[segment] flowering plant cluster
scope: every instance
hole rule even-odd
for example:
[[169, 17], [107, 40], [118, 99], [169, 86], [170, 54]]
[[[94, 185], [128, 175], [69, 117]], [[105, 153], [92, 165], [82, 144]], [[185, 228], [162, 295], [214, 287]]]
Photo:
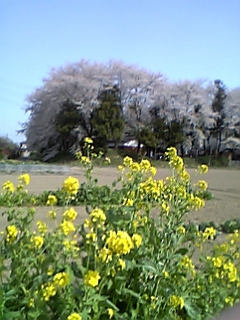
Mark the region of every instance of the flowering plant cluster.
[[[35, 221], [35, 209], [15, 210], [11, 208], [7, 211], [8, 224], [0, 236], [0, 319], [59, 319], [63, 320], [118, 319], [205, 319], [213, 316], [226, 306], [232, 305], [240, 299], [240, 236], [238, 232], [230, 235], [227, 242], [214, 246], [211, 254], [205, 254], [204, 244], [217, 235], [214, 227], [208, 227], [201, 231], [184, 227], [185, 217], [189, 211], [201, 209], [205, 201], [197, 194], [208, 186], [202, 179], [193, 187], [182, 160], [177, 154], [175, 148], [169, 148], [166, 155], [169, 159], [172, 175], [163, 180], [154, 179], [157, 170], [147, 159], [137, 163], [127, 156], [118, 168], [119, 176], [113, 184], [105, 202], [93, 198], [92, 204], [85, 207], [89, 217], [81, 224], [75, 222], [78, 214], [75, 208], [69, 205], [70, 199], [76, 197], [80, 182], [75, 177], [70, 177], [65, 180], [62, 187], [66, 197], [66, 204], [61, 217], [57, 217], [55, 206], [57, 202], [55, 195], [49, 195], [45, 203], [49, 206], [48, 221]], [[92, 155], [77, 155], [86, 169], [89, 191], [96, 186], [97, 182], [92, 176]], [[205, 166], [200, 166], [197, 171], [201, 175], [209, 169]], [[86, 147], [91, 150], [92, 142], [86, 140]], [[158, 213], [155, 219], [152, 215], [153, 211]]]

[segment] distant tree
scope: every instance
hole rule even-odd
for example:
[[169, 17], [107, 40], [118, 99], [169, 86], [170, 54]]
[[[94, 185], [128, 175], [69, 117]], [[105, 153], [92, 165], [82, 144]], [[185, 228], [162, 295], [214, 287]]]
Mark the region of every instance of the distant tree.
[[157, 87], [161, 81], [161, 74], [153, 74], [139, 68], [116, 61], [111, 61], [105, 64], [97, 63], [92, 63], [82, 60], [80, 62], [69, 64], [60, 68], [52, 69], [49, 74], [43, 81], [43, 85], [28, 96], [26, 111], [29, 115], [28, 121], [22, 125], [22, 130], [18, 131], [26, 135], [29, 150], [35, 151], [41, 154], [43, 160], [46, 161], [56, 156], [61, 148], [61, 140], [59, 134], [56, 130], [55, 120], [61, 109], [63, 102], [68, 99], [78, 106], [78, 110], [82, 117], [82, 121], [77, 129], [74, 129], [76, 140], [70, 148], [75, 149], [76, 141], [79, 141], [85, 136], [91, 136], [92, 132], [91, 119], [91, 114], [99, 105], [99, 96], [106, 84], [116, 85], [119, 89], [119, 94], [125, 120], [129, 129], [134, 131], [137, 126], [132, 112], [129, 112], [129, 106], [133, 103], [137, 103], [138, 107], [142, 109], [142, 115], [146, 114], [146, 109], [153, 102], [152, 98]]
[[177, 118], [170, 120], [167, 119], [165, 115], [164, 117], [161, 112], [162, 106], [158, 107], [156, 106], [149, 109], [150, 117], [150, 123], [144, 128], [140, 131], [139, 141], [145, 145], [147, 149], [147, 153], [149, 156], [151, 149], [156, 157], [157, 148], [158, 149], [164, 152], [167, 147], [173, 146], [176, 147], [181, 144], [186, 140], [186, 136], [184, 132], [184, 123], [185, 119]]
[[16, 157], [19, 156], [18, 150], [19, 152], [19, 148], [18, 144], [14, 143], [11, 139], [7, 137], [1, 136], [0, 139], [0, 158], [1, 158], [5, 155], [12, 158], [13, 157], [16, 155]]
[[117, 86], [105, 86], [105, 88], [101, 92], [99, 96], [99, 106], [92, 112], [91, 119], [91, 125], [93, 129], [93, 133], [100, 147], [102, 147], [105, 153], [107, 152], [107, 146], [109, 141], [113, 141], [116, 147], [121, 140], [124, 129], [125, 123], [121, 103], [120, 92]]
[[64, 153], [68, 152], [70, 147], [71, 147], [70, 142], [70, 138], [73, 131], [73, 129], [77, 128], [83, 121], [83, 118], [81, 114], [78, 109], [77, 105], [72, 102], [68, 99], [62, 104], [60, 112], [57, 115], [55, 119], [55, 129], [58, 134], [59, 134], [60, 146], [60, 152]]
[[214, 129], [213, 130], [213, 134], [215, 135], [217, 140], [216, 154], [217, 156], [220, 152], [222, 140], [222, 133], [224, 129], [225, 123], [226, 114], [225, 109], [225, 104], [227, 96], [226, 92], [226, 88], [222, 81], [220, 80], [215, 80], [214, 83], [216, 89], [214, 97], [212, 104], [212, 108], [213, 112], [217, 115]]

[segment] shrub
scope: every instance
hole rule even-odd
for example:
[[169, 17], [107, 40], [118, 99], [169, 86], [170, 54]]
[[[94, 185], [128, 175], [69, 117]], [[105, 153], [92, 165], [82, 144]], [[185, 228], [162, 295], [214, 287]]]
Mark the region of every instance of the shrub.
[[[176, 149], [170, 148], [168, 154], [172, 174], [164, 180], [155, 180], [156, 168], [151, 166], [150, 161], [144, 160], [138, 163], [127, 156], [119, 168], [119, 177], [107, 191], [105, 203], [98, 198], [92, 197], [92, 205], [86, 207], [89, 216], [81, 226], [75, 223], [77, 213], [73, 208], [68, 206], [69, 201], [77, 196], [79, 182], [71, 176], [63, 184], [66, 205], [60, 223], [57, 223], [54, 209], [57, 199], [54, 195], [48, 196], [47, 202], [50, 207], [48, 218], [57, 224], [51, 230], [44, 221], [34, 222], [35, 209], [17, 210], [9, 209], [6, 213], [9, 224], [2, 233], [0, 244], [0, 296], [0, 319], [79, 319], [205, 319], [214, 315], [226, 306], [235, 303], [239, 298], [240, 293], [239, 266], [239, 233], [235, 232], [227, 243], [215, 246], [211, 256], [206, 256], [202, 250], [202, 244], [217, 235], [214, 227], [208, 227], [203, 231], [199, 231], [195, 228], [186, 229], [183, 224], [188, 211], [201, 208], [204, 204], [204, 200], [198, 197], [190, 187], [190, 177], [184, 167], [182, 159], [176, 156]], [[86, 169], [89, 192], [98, 184], [92, 177], [92, 160], [87, 156], [77, 155]], [[194, 262], [192, 258], [195, 250], [200, 250], [200, 261]], [[151, 213], [154, 208], [159, 212], [157, 220], [152, 218]], [[206, 166], [200, 166], [198, 172], [208, 171]], [[116, 200], [115, 190], [118, 186], [119, 193]]]

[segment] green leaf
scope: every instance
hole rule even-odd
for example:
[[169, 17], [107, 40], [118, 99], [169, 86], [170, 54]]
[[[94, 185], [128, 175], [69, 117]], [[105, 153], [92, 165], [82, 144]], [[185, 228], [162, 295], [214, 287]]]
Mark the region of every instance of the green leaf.
[[21, 312], [19, 311], [10, 311], [6, 312], [5, 310], [4, 319], [5, 320], [12, 320], [21, 319]]
[[112, 303], [109, 299], [106, 299], [106, 301], [109, 307], [113, 308], [114, 310], [119, 311], [119, 310], [116, 305]]
[[137, 293], [129, 289], [125, 288], [123, 290], [124, 294], [128, 294], [138, 299], [141, 299], [141, 296]]
[[184, 247], [181, 248], [176, 251], [175, 250], [175, 254], [186, 255], [189, 251], [189, 249]]
[[185, 301], [184, 302], [184, 306], [187, 313], [190, 318], [195, 320], [199, 320], [201, 319], [199, 307], [198, 309], [194, 304], [194, 306], [190, 303], [191, 302], [187, 300]]
[[36, 319], [41, 315], [41, 310], [37, 310], [33, 311], [28, 311], [28, 318], [31, 319], [35, 320]]

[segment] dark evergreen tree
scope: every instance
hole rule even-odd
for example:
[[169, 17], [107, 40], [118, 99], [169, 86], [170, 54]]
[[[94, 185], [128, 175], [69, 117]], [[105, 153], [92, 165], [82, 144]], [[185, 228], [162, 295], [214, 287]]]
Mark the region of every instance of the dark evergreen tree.
[[107, 146], [109, 141], [112, 141], [116, 146], [121, 140], [125, 125], [125, 121], [123, 115], [122, 109], [121, 102], [120, 92], [117, 86], [106, 86], [101, 92], [98, 99], [99, 101], [99, 107], [94, 110], [91, 116], [91, 125], [93, 129], [93, 134], [96, 138], [97, 145], [102, 148], [105, 154], [107, 153]]
[[160, 111], [160, 107], [154, 107], [149, 110], [150, 116], [150, 123], [146, 127], [142, 129], [139, 135], [139, 141], [145, 145], [147, 149], [147, 155], [149, 155], [151, 150], [156, 157], [157, 150], [163, 153], [167, 148], [172, 146], [176, 147], [177, 145], [181, 144], [185, 141], [186, 137], [184, 130], [184, 119], [175, 119], [171, 121], [167, 121], [166, 117], [161, 115]]
[[70, 137], [73, 129], [80, 125], [83, 119], [81, 114], [75, 104], [68, 100], [67, 100], [61, 105], [61, 110], [58, 114], [55, 120], [55, 124], [56, 132], [59, 133], [61, 142], [61, 148], [60, 152], [64, 153], [69, 151], [70, 145]]
[[225, 111], [225, 101], [227, 97], [226, 91], [226, 87], [225, 86], [221, 80], [215, 80], [214, 85], [215, 83], [216, 91], [212, 104], [212, 110], [217, 113], [217, 116], [215, 128], [213, 130], [213, 135], [216, 137], [217, 141], [216, 155], [220, 153], [221, 144], [222, 140], [222, 132], [224, 128], [224, 121], [226, 116]]

